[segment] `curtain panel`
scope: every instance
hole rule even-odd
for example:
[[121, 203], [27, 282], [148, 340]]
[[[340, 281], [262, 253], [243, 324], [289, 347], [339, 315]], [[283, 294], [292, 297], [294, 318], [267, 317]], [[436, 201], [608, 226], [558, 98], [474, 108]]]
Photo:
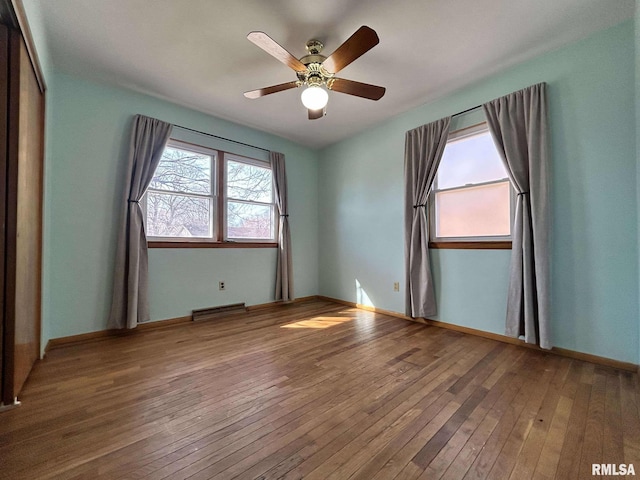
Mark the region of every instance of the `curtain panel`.
[[147, 241], [144, 229], [143, 213], [139, 203], [150, 183], [171, 133], [172, 125], [159, 120], [136, 114], [133, 121], [123, 201], [122, 206], [122, 217], [116, 252], [112, 303], [107, 327], [111, 329], [135, 328], [138, 323], [149, 320], [148, 291], [148, 268]]
[[291, 240], [289, 223], [287, 182], [285, 164], [285, 157], [282, 153], [274, 152], [270, 152], [270, 161], [273, 173], [274, 183], [275, 199], [279, 217], [279, 231], [277, 256], [275, 300], [290, 301], [294, 299], [292, 260]]
[[517, 194], [515, 216], [512, 234], [512, 254], [507, 306], [506, 334], [513, 337], [523, 336], [527, 343], [537, 344], [546, 349], [551, 349], [549, 318], [550, 291], [549, 242], [549, 186], [548, 182], [549, 156], [549, 139], [546, 100], [546, 84], [541, 83], [486, 103], [483, 108], [494, 141], [507, 170], [511, 182]]
[[430, 264], [428, 244], [429, 240], [429, 224], [427, 216], [428, 209], [427, 204], [428, 196], [447, 142], [451, 116], [406, 132], [405, 144], [405, 166], [404, 170], [405, 190], [405, 305], [406, 315], [412, 317], [426, 317], [436, 314], [436, 303]]

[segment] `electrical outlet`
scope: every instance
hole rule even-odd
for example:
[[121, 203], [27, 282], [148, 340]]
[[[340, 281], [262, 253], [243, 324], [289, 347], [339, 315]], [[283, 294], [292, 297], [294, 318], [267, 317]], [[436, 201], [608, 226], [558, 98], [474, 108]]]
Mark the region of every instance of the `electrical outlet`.
[[221, 281], [219, 283], [219, 290], [225, 290], [225, 282]]
[[397, 292], [399, 292], [400, 288], [400, 286], [399, 282], [394, 282], [393, 286], [393, 290]]

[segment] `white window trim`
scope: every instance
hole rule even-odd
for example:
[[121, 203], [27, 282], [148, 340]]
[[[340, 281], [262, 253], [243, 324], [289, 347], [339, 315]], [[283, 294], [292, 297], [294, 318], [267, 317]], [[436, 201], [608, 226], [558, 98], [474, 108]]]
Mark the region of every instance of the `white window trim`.
[[[509, 186], [510, 193], [509, 198], [510, 222], [512, 234], [515, 212], [515, 204], [516, 194], [508, 176], [504, 178], [490, 181], [445, 188], [441, 190], [437, 188], [437, 182], [438, 176], [436, 172], [433, 184], [428, 196], [429, 220], [429, 231], [430, 241], [436, 243], [442, 242], [461, 243], [477, 242], [478, 243], [491, 242], [512, 241], [512, 235], [495, 235], [475, 236], [453, 237], [440, 237], [436, 236], [437, 212], [435, 205], [436, 192], [444, 192], [454, 190], [460, 190], [482, 186], [507, 182]], [[447, 145], [463, 140], [469, 137], [482, 133], [489, 132], [488, 124], [483, 122], [472, 126], [460, 129], [450, 133], [447, 141]]]

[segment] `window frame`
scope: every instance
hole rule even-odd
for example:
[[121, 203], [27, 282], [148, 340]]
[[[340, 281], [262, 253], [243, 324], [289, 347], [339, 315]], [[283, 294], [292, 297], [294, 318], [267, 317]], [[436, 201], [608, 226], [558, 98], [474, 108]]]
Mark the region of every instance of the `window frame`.
[[166, 146], [210, 156], [212, 165], [211, 176], [211, 194], [208, 195], [159, 190], [149, 188], [145, 193], [141, 202], [145, 227], [147, 222], [147, 195], [148, 191], [163, 193], [210, 198], [210, 213], [212, 233], [212, 237], [167, 237], [147, 236], [147, 242], [148, 248], [276, 248], [278, 236], [278, 214], [276, 209], [274, 183], [272, 183], [272, 204], [273, 239], [241, 239], [227, 238], [226, 231], [226, 156], [251, 164], [272, 170], [270, 162], [230, 153], [217, 149], [173, 138], [170, 138]]
[[[515, 211], [515, 191], [508, 176], [500, 179], [440, 189], [437, 186], [438, 177], [437, 171], [428, 196], [429, 220], [429, 247], [437, 249], [511, 249], [512, 245], [513, 224]], [[507, 236], [503, 235], [470, 236], [458, 237], [436, 237], [437, 212], [436, 207], [436, 193], [456, 190], [469, 189], [492, 184], [501, 184], [506, 181], [509, 186], [509, 209], [511, 234]], [[447, 145], [451, 142], [458, 141], [481, 133], [490, 132], [486, 121], [450, 132], [447, 141]]]

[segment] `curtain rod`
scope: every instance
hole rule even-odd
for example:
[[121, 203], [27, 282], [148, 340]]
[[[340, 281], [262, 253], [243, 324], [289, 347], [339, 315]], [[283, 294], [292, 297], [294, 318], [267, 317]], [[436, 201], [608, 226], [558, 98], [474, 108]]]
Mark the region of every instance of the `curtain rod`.
[[242, 142], [230, 139], [209, 133], [197, 130], [179, 125], [172, 125], [172, 126], [200, 134], [216, 138], [222, 140], [227, 141], [241, 145], [253, 148], [267, 152], [270, 152], [270, 150], [252, 145]]
[[483, 106], [482, 104], [471, 108], [466, 109], [466, 110], [456, 113], [450, 116], [454, 117], [476, 110], [482, 107]]
[[[181, 129], [208, 136], [216, 138], [222, 140], [253, 148], [267, 152], [270, 152], [270, 150], [242, 142], [230, 139], [216, 135], [206, 132], [204, 132], [187, 127], [179, 125], [174, 124], [173, 127], [181, 128]], [[467, 113], [482, 107], [484, 105], [477, 105], [477, 106], [470, 108], [452, 115], [450, 116], [455, 117]]]

